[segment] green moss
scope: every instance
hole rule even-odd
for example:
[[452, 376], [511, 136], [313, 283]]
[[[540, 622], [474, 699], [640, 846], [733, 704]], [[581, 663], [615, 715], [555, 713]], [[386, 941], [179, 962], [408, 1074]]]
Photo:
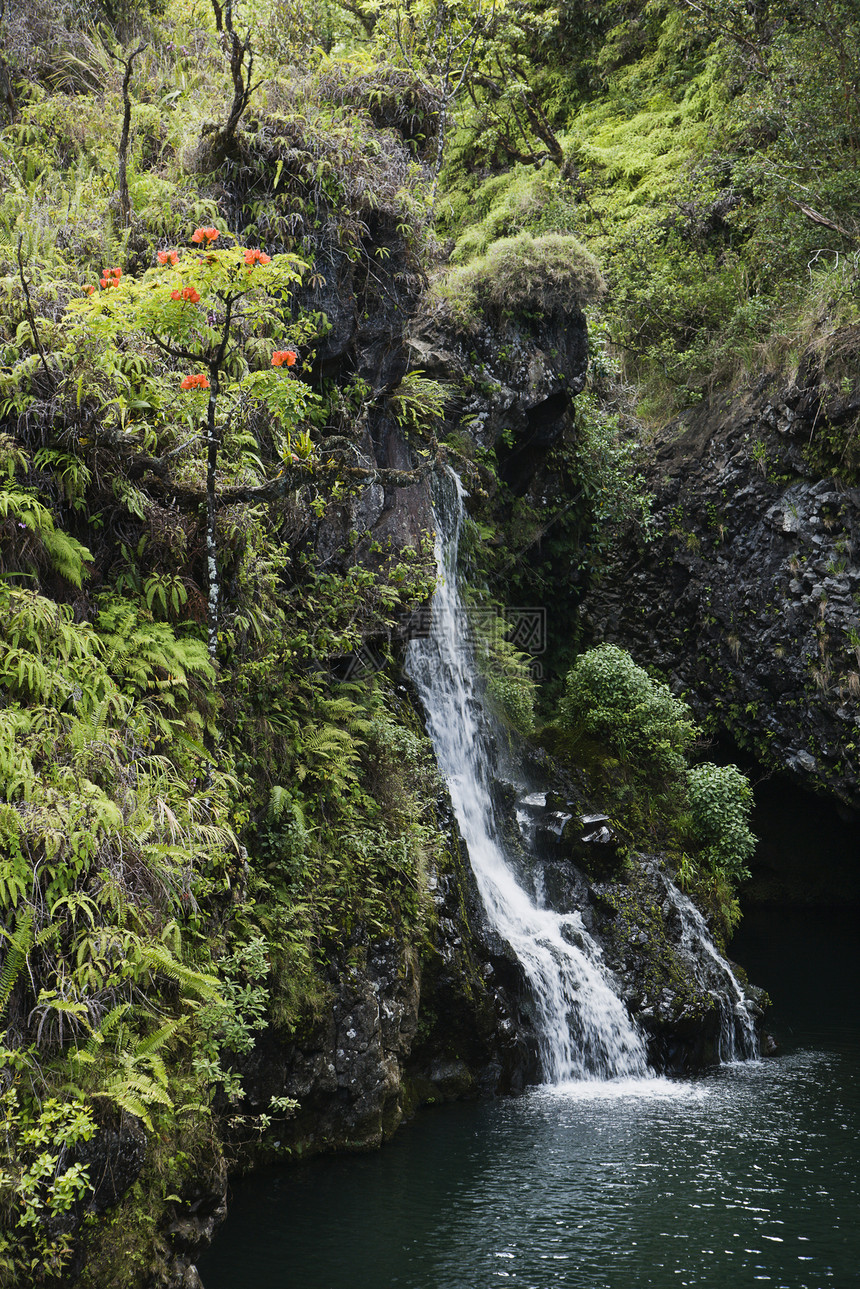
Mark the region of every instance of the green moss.
[[517, 236], [494, 241], [481, 256], [467, 265], [453, 268], [435, 288], [437, 294], [446, 301], [457, 317], [465, 322], [476, 313], [497, 317], [543, 315], [574, 310], [599, 296], [606, 287], [596, 259], [575, 237], [551, 232], [534, 238], [524, 231]]
[[635, 944], [646, 1001], [657, 1002], [665, 990], [672, 995], [674, 1012], [701, 1016], [714, 1006], [714, 999], [708, 994], [699, 993], [692, 982], [687, 967], [679, 957], [666, 928], [664, 914], [642, 867], [633, 865], [628, 882], [624, 885], [616, 885], [603, 892], [603, 898], [616, 915], [608, 924], [607, 933], [617, 952], [623, 954], [629, 944]]

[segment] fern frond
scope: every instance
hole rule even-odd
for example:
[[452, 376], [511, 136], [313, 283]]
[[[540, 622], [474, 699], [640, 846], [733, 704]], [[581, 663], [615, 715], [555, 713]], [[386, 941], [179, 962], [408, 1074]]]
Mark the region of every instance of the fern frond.
[[15, 931], [10, 933], [0, 924], [0, 933], [8, 943], [2, 971], [0, 975], [0, 1013], [5, 1008], [20, 973], [34, 944], [33, 921], [33, 911], [28, 908], [19, 913], [16, 919]]
[[140, 944], [139, 951], [141, 962], [153, 972], [159, 972], [178, 984], [186, 993], [203, 1000], [213, 1000], [219, 997], [220, 984], [217, 978], [194, 970], [188, 967], [176, 958], [164, 944]]
[[[0, 516], [14, 519], [32, 534], [46, 557], [46, 563], [67, 580], [80, 588], [85, 571], [84, 565], [92, 560], [92, 556], [86, 547], [61, 529], [57, 529], [51, 512], [30, 492], [20, 488], [8, 488], [0, 490]], [[28, 563], [33, 566], [31, 558]]]

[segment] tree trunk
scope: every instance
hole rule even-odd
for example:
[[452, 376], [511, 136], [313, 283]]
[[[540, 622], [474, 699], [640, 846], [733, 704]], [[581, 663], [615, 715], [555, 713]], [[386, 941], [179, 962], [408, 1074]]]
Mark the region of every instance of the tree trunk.
[[219, 365], [213, 362], [209, 368], [210, 388], [207, 415], [207, 464], [206, 487], [206, 548], [208, 591], [207, 622], [208, 630], [208, 649], [210, 657], [214, 665], [217, 656], [220, 597], [220, 582], [216, 546], [216, 478], [218, 451], [219, 446], [216, 422], [216, 411], [219, 388]]

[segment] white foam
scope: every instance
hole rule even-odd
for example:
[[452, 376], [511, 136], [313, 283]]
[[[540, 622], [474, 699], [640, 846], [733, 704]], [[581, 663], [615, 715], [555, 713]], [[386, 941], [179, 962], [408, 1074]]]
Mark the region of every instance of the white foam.
[[702, 1101], [711, 1096], [711, 1091], [703, 1085], [676, 1081], [660, 1077], [647, 1078], [624, 1078], [604, 1080], [581, 1080], [542, 1085], [533, 1091], [531, 1095], [578, 1101], [615, 1101], [627, 1099], [643, 1100]]

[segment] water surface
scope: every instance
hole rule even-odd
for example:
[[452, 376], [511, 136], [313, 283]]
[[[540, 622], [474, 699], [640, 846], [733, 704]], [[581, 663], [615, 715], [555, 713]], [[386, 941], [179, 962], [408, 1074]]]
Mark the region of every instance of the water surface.
[[757, 1285], [797, 1289], [860, 1285], [858, 1138], [860, 1131], [860, 1036], [857, 1011], [858, 955], [852, 920], [819, 914], [788, 915], [759, 910], [749, 918], [732, 951], [774, 998], [772, 1022], [783, 1045], [780, 1057], [753, 1064], [725, 1066], [690, 1082], [624, 1080], [536, 1090], [517, 1100], [450, 1106], [423, 1112], [378, 1154], [327, 1159], [259, 1175], [234, 1187], [230, 1215], [214, 1248], [200, 1266], [206, 1289], [479, 1289], [508, 1282], [526, 1289], [631, 1289], [690, 1285], [718, 1289]]

